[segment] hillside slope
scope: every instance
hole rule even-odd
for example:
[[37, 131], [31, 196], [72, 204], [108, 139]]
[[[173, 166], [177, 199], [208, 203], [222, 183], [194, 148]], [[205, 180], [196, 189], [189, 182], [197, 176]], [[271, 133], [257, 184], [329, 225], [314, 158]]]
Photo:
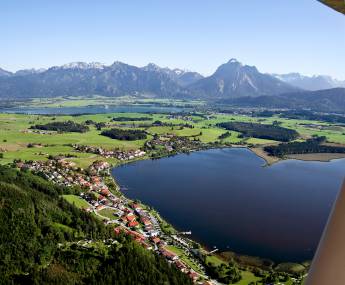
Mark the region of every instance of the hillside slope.
[[[63, 200], [59, 195], [63, 193], [68, 193], [66, 189], [62, 189], [32, 174], [18, 171], [4, 166], [0, 166], [0, 277], [0, 284], [143, 284], [191, 284], [189, 277], [177, 270], [160, 257], [144, 249], [127, 237], [121, 236], [116, 243], [112, 242], [109, 246], [103, 245], [103, 240], [114, 236], [112, 228], [106, 228], [100, 221]], [[95, 246], [89, 249], [78, 245], [77, 240], [90, 240]]]

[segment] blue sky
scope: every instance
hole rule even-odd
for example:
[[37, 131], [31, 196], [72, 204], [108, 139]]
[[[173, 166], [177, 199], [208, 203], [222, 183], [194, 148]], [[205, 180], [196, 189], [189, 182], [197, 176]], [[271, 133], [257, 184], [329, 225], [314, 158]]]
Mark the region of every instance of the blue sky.
[[0, 67], [13, 71], [25, 68], [37, 68], [63, 64], [74, 61], [98, 61], [108, 65], [117, 60], [140, 66], [153, 62], [161, 66], [178, 67], [198, 71], [206, 75], [211, 74], [217, 66], [234, 57], [244, 63], [257, 66], [260, 71], [282, 73], [296, 71], [306, 74], [328, 74], [341, 79], [345, 79], [345, 17], [314, 0], [258, 0], [246, 1], [224, 0], [175, 0], [171, 1], [157, 0], [71, 0], [42, 1], [38, 0], [9, 0], [0, 2]]

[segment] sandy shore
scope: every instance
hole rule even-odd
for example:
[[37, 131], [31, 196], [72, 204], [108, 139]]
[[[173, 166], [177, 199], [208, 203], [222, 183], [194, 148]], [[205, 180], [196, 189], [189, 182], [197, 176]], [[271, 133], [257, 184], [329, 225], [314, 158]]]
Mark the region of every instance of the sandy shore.
[[270, 156], [264, 151], [262, 147], [255, 147], [253, 148], [248, 148], [252, 151], [258, 156], [265, 160], [267, 165], [271, 165], [281, 160], [280, 158], [272, 156]]

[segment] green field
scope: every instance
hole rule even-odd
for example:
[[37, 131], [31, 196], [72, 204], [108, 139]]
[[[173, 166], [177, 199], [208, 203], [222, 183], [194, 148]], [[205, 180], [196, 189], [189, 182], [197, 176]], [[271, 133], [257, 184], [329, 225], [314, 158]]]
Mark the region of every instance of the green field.
[[62, 195], [63, 198], [70, 203], [75, 205], [77, 207], [82, 209], [85, 208], [89, 208], [90, 206], [84, 199], [78, 196], [74, 195]]
[[98, 215], [99, 214], [104, 217], [106, 217], [110, 219], [115, 219], [114, 212], [115, 214], [115, 211], [111, 209], [107, 208], [105, 209], [101, 209], [103, 210], [98, 211]]
[[[70, 116], [66, 115], [62, 116], [29, 115], [19, 114], [0, 114], [0, 152], [4, 154], [0, 163], [11, 163], [13, 159], [32, 160], [46, 160], [49, 155], [71, 154], [75, 157], [69, 158], [79, 166], [85, 168], [93, 162], [103, 158], [94, 154], [76, 152], [67, 144], [81, 144], [101, 147], [107, 149], [119, 148], [125, 150], [138, 149], [144, 145], [145, 141], [151, 139], [153, 134], [172, 134], [197, 139], [205, 143], [212, 143], [217, 141], [224, 144], [236, 144], [254, 146], [259, 146], [278, 143], [276, 141], [254, 138], [239, 138], [240, 133], [232, 131], [230, 136], [220, 141], [219, 136], [227, 131], [215, 125], [219, 123], [233, 121], [270, 123], [277, 121], [284, 127], [294, 129], [300, 134], [299, 140], [304, 140], [314, 135], [325, 136], [329, 142], [345, 144], [345, 127], [337, 125], [314, 121], [285, 119], [276, 116], [263, 118], [241, 115], [212, 114], [210, 120], [196, 115], [190, 116], [190, 120], [172, 119], [165, 114], [119, 113], [111, 114], [101, 114]], [[149, 126], [144, 129], [150, 134], [146, 140], [126, 141], [113, 139], [100, 135], [101, 131], [90, 125], [90, 131], [83, 133], [67, 132], [63, 133], [49, 132], [43, 134], [35, 133], [29, 129], [32, 125], [71, 120], [77, 123], [84, 123], [87, 119], [98, 123], [102, 122], [108, 124], [107, 128], [138, 126], [143, 122], [134, 121], [122, 122], [112, 121], [112, 118], [123, 116], [135, 118], [146, 116], [151, 119], [146, 124], [158, 120], [166, 124], [171, 124], [174, 126]], [[177, 125], [186, 123], [193, 126], [193, 128], [183, 127]], [[118, 164], [117, 159], [106, 159], [114, 165]], [[27, 148], [28, 144], [36, 144], [34, 148]], [[67, 101], [71, 104], [78, 104], [78, 101]], [[91, 100], [100, 100], [96, 98]]]

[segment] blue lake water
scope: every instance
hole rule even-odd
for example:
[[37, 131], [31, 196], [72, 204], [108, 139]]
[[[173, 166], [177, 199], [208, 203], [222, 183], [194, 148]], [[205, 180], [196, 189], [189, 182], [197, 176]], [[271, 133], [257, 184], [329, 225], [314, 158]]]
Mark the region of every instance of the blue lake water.
[[90, 114], [113, 113], [129, 113], [133, 112], [138, 113], [175, 113], [180, 112], [184, 110], [188, 110], [188, 108], [172, 107], [165, 107], [149, 105], [120, 105], [116, 106], [96, 106], [74, 107], [28, 107], [0, 108], [0, 113], [16, 113], [29, 114], [52, 115], [62, 115], [85, 114]]
[[155, 208], [171, 223], [179, 230], [191, 230], [194, 238], [210, 248], [216, 247], [222, 250], [231, 250], [239, 253], [270, 258], [277, 261], [300, 261], [312, 258], [332, 206], [345, 174], [345, 159], [335, 160], [328, 162], [310, 162], [294, 160], [285, 160], [268, 167], [263, 167], [264, 161], [248, 149], [216, 149], [184, 154], [162, 159], [141, 161], [113, 169], [113, 175], [119, 183], [127, 188], [125, 195], [133, 199], [137, 199]]

